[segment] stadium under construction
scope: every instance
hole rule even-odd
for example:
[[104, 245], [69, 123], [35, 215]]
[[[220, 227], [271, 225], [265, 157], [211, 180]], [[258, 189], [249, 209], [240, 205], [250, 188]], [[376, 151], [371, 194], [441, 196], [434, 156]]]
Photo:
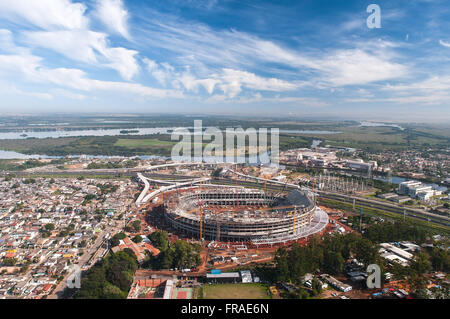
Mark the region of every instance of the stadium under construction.
[[328, 215], [316, 206], [313, 196], [307, 191], [294, 190], [285, 195], [240, 187], [208, 186], [189, 188], [181, 192], [175, 192], [165, 198], [165, 219], [173, 229], [189, 237], [217, 241], [246, 242], [258, 246], [274, 245], [298, 240], [322, 231], [328, 223]]

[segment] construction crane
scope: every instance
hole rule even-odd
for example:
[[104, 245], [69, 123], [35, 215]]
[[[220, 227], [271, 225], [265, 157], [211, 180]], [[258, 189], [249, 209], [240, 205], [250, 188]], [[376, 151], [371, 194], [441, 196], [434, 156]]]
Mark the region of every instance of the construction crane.
[[265, 180], [264, 185], [264, 200], [267, 201], [266, 192], [267, 187], [267, 183]]
[[202, 228], [203, 224], [202, 226], [203, 220], [203, 210], [201, 206], [200, 207], [200, 241], [202, 238], [202, 232], [203, 230]]

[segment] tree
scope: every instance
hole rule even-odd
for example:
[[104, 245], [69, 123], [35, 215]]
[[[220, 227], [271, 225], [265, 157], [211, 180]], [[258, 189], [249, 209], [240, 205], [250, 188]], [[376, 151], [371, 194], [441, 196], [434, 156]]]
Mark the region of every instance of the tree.
[[357, 260], [363, 263], [365, 267], [376, 262], [378, 255], [378, 250], [376, 246], [372, 244], [371, 240], [366, 239], [362, 239], [357, 242], [355, 249], [355, 256]]
[[48, 231], [53, 231], [55, 229], [55, 225], [50, 223], [45, 225], [45, 229]]
[[410, 267], [413, 272], [418, 276], [422, 276], [427, 273], [432, 269], [432, 266], [427, 253], [420, 251], [415, 255]]
[[159, 249], [160, 251], [164, 251], [168, 249], [169, 245], [169, 240], [167, 232], [163, 231], [155, 231], [150, 235], [150, 239], [153, 245]]
[[427, 281], [424, 275], [430, 271], [432, 267], [431, 263], [429, 260], [429, 256], [424, 252], [420, 251], [416, 253], [410, 267], [410, 275], [408, 279], [408, 283], [410, 284], [411, 290], [416, 298], [427, 298], [426, 291]]
[[333, 273], [337, 273], [342, 272], [345, 261], [342, 255], [337, 252], [330, 251], [326, 251], [328, 252], [325, 252], [324, 265], [327, 268]]
[[112, 247], [118, 246], [120, 244], [120, 240], [122, 240], [127, 237], [126, 236], [123, 232], [119, 233], [118, 233], [111, 238], [110, 243]]
[[290, 268], [288, 262], [288, 253], [286, 249], [287, 248], [282, 247], [276, 251], [275, 257], [274, 259], [277, 271], [278, 278], [276, 278], [280, 281], [284, 282], [289, 280], [290, 276]]
[[136, 243], [141, 243], [143, 239], [142, 238], [140, 235], [137, 235], [131, 240]]
[[139, 220], [135, 220], [134, 222], [133, 220], [132, 227], [133, 228], [135, 232], [139, 232], [141, 229], [141, 222]]
[[314, 278], [312, 281], [312, 291], [314, 296], [315, 296], [319, 295], [322, 291], [322, 285], [320, 281]]
[[126, 249], [123, 251], [109, 255], [101, 261], [96, 263], [82, 278], [81, 287], [75, 294], [75, 299], [125, 299], [127, 296], [133, 280], [133, 275], [138, 267], [136, 257], [132, 251], [131, 252]]
[[4, 258], [3, 260], [3, 264], [7, 266], [12, 266], [16, 265], [17, 261], [17, 259], [15, 258]]
[[450, 256], [447, 250], [436, 247], [434, 247], [431, 252], [430, 254], [432, 266], [434, 270], [439, 271], [443, 271], [447, 272], [450, 268]]

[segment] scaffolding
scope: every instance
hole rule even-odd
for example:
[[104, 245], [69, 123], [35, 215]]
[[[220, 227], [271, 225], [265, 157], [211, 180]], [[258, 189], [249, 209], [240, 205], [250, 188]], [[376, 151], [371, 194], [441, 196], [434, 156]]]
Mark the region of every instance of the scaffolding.
[[263, 238], [283, 238], [287, 236], [295, 236], [305, 230], [314, 222], [315, 210], [315, 205], [309, 192], [293, 191], [287, 196], [283, 196], [279, 193], [271, 193], [243, 188], [225, 188], [217, 187], [206, 190], [195, 189], [185, 193], [170, 202], [166, 215], [166, 219], [173, 228], [195, 238], [202, 238], [219, 241], [251, 241]]

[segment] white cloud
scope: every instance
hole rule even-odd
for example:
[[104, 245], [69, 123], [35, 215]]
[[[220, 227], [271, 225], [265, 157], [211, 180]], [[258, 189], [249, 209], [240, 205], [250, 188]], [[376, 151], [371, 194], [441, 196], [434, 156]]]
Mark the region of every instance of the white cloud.
[[254, 103], [263, 104], [277, 104], [281, 103], [295, 106], [322, 107], [329, 106], [329, 104], [325, 102], [318, 99], [313, 98], [301, 97], [282, 97], [278, 96], [272, 97], [264, 97], [258, 92], [252, 96], [248, 97], [247, 96], [236, 99], [230, 99], [225, 95], [216, 94], [207, 99], [205, 102], [210, 103], [229, 103], [250, 104]]
[[128, 23], [129, 13], [125, 8], [122, 0], [97, 0], [95, 15], [107, 26], [110, 31], [117, 33], [128, 39], [130, 38], [128, 27]]
[[135, 58], [138, 52], [133, 50], [129, 50], [124, 48], [112, 48], [108, 46], [107, 35], [103, 33], [79, 29], [81, 30], [40, 31], [38, 32], [24, 32], [24, 41], [31, 46], [37, 46], [47, 48], [55, 51], [71, 59], [87, 63], [102, 65], [114, 69], [119, 72], [124, 79], [129, 80], [139, 72], [139, 65]]
[[170, 97], [179, 98], [183, 96], [181, 92], [170, 90], [165, 90], [153, 88], [134, 83], [106, 81], [97, 80], [88, 78], [85, 72], [79, 69], [57, 68], [47, 68], [41, 65], [41, 58], [28, 54], [23, 54], [19, 55], [0, 55], [0, 76], [7, 77], [11, 79], [22, 78], [32, 82], [52, 84], [71, 89], [89, 92], [104, 91], [130, 93], [148, 97], [163, 98]]
[[450, 96], [448, 92], [450, 92], [450, 76], [433, 76], [424, 80], [407, 84], [387, 85], [380, 89], [385, 93], [387, 92], [390, 96], [382, 98], [367, 97], [347, 99], [346, 102], [387, 102], [403, 104], [410, 104], [414, 103], [421, 104], [446, 104], [450, 103]]
[[[131, 80], [139, 71], [139, 66], [135, 57], [139, 52], [120, 47], [110, 47], [107, 34], [89, 30], [89, 20], [86, 14], [86, 6], [81, 3], [75, 3], [69, 0], [40, 0], [36, 1], [22, 0], [0, 0], [0, 17], [21, 25], [31, 25], [45, 30], [41, 31], [23, 31], [23, 41], [30, 46], [40, 47], [53, 50], [73, 60], [114, 69], [126, 80]], [[123, 5], [122, 1], [98, 1], [97, 16], [111, 29], [129, 38], [126, 22], [128, 14]], [[11, 42], [6, 33], [2, 32], [0, 36], [0, 43]]]
[[450, 43], [446, 42], [442, 40], [439, 40], [440, 45], [442, 45], [442, 46], [450, 48]]
[[280, 92], [283, 91], [291, 91], [297, 89], [299, 86], [293, 83], [274, 78], [267, 78], [261, 77], [249, 72], [237, 70], [229, 69], [223, 69], [223, 74], [219, 77], [222, 81], [222, 89], [226, 94], [229, 90], [234, 94], [236, 90], [242, 86], [244, 86], [247, 88], [255, 90], [270, 91]]
[[57, 95], [74, 100], [84, 100], [88, 97], [86, 95], [78, 94], [80, 93], [75, 93], [71, 91], [63, 89], [53, 89], [51, 92]]
[[139, 66], [137, 61], [135, 57], [138, 53], [137, 51], [127, 49], [119, 47], [117, 48], [104, 48], [103, 54], [108, 60], [107, 66], [118, 71], [125, 80], [131, 80], [135, 75], [139, 73]]
[[347, 99], [344, 101], [351, 103], [393, 103], [406, 105], [409, 104], [436, 105], [450, 103], [450, 95], [443, 93], [437, 93], [439, 94], [415, 95], [401, 96], [382, 98], [363, 98]]
[[36, 92], [25, 92], [21, 90], [14, 86], [10, 88], [8, 94], [15, 94], [37, 98], [46, 100], [50, 100], [54, 98], [53, 97], [52, 95], [48, 93]]
[[317, 60], [318, 68], [325, 73], [323, 80], [335, 86], [356, 85], [365, 84], [403, 77], [407, 74], [407, 68], [400, 64], [394, 63], [385, 58], [371, 54], [359, 49], [351, 50], [340, 50], [322, 60]]
[[166, 86], [168, 83], [174, 76], [174, 68], [170, 65], [167, 63], [163, 63], [160, 65], [156, 62], [147, 58], [144, 58], [143, 61], [146, 66], [147, 71], [158, 81], [161, 85]]
[[86, 28], [88, 25], [88, 20], [84, 15], [87, 7], [81, 3], [74, 3], [69, 0], [0, 0], [0, 17], [14, 22], [23, 24], [23, 19], [29, 23], [44, 29], [56, 29], [60, 28], [71, 29], [75, 29]]
[[416, 92], [418, 91], [425, 92], [429, 92], [450, 91], [450, 76], [433, 76], [424, 80], [408, 84], [388, 85], [382, 89], [389, 91], [404, 92], [412, 91]]
[[12, 36], [12, 32], [6, 29], [0, 29], [0, 49], [7, 52], [12, 52], [10, 51], [15, 50], [15, 46], [13, 42]]
[[97, 53], [103, 51], [106, 46], [106, 35], [102, 33], [78, 29], [80, 30], [41, 31], [37, 32], [32, 31], [23, 33], [25, 42], [30, 46], [38, 46], [53, 50], [71, 59], [88, 63], [98, 63]]
[[202, 87], [210, 94], [212, 94], [216, 85], [217, 84], [221, 82], [217, 81], [219, 80], [206, 78], [207, 79], [198, 79], [194, 76], [188, 72], [186, 72], [174, 81], [180, 81], [184, 87], [187, 91], [191, 91], [197, 93], [199, 92], [199, 88]]
[[198, 93], [202, 86], [208, 94], [212, 95], [216, 87], [220, 89], [228, 98], [233, 98], [240, 94], [243, 88], [260, 91], [271, 91], [278, 92], [295, 90], [302, 85], [298, 83], [293, 83], [274, 78], [266, 78], [258, 76], [250, 72], [225, 68], [218, 72], [210, 74], [202, 78], [192, 74], [189, 67], [186, 72], [176, 72], [172, 66], [166, 63], [159, 64], [152, 60], [146, 58], [142, 61], [146, 64], [148, 72], [161, 84], [165, 86], [170, 82], [173, 86], [177, 88], [181, 85], [188, 91]]
[[[178, 60], [188, 65], [194, 63], [210, 68], [209, 73], [219, 68], [241, 70], [257, 69], [262, 65], [268, 66], [280, 76], [295, 73], [298, 78], [308, 78], [311, 85], [317, 88], [351, 85], [362, 85], [386, 80], [400, 78], [408, 74], [408, 67], [397, 62], [392, 62], [396, 59], [391, 50], [399, 45], [386, 41], [375, 41], [368, 43], [352, 43], [353, 48], [314, 52], [301, 52], [286, 48], [279, 44], [246, 33], [233, 30], [214, 30], [204, 24], [182, 23], [169, 17], [162, 17], [154, 16], [143, 25], [141, 31], [142, 39], [151, 46], [172, 52]], [[238, 85], [234, 84], [234, 91], [238, 91]], [[209, 76], [204, 74], [199, 77]]]

